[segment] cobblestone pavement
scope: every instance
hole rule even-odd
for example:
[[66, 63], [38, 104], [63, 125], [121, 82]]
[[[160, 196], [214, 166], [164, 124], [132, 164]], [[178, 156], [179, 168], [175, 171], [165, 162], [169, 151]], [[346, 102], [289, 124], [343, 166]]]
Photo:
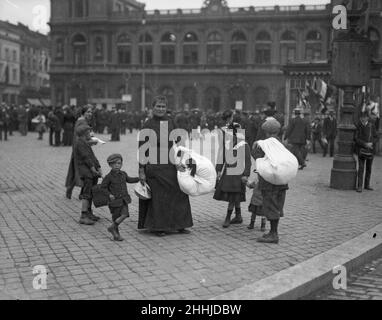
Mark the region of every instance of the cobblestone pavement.
[[382, 300], [382, 257], [367, 264], [349, 275], [348, 274], [347, 289], [334, 290], [333, 288], [327, 288], [315, 293], [303, 299], [316, 300]]
[[[132, 195], [131, 216], [121, 228], [125, 242], [119, 243], [112, 242], [106, 229], [111, 221], [107, 207], [94, 211], [103, 219], [93, 227], [78, 225], [80, 206], [78, 198], [79, 189], [75, 190], [73, 200], [66, 200], [64, 183], [72, 148], [56, 148], [47, 146], [47, 135], [44, 141], [38, 141], [35, 133], [23, 138], [16, 134], [6, 143], [0, 143], [0, 298], [33, 299], [207, 299], [256, 281], [315, 256], [352, 238], [382, 222], [382, 205], [380, 198], [382, 175], [382, 158], [376, 158], [373, 170], [373, 185], [377, 191], [361, 193], [331, 190], [328, 186], [333, 159], [312, 155], [306, 169], [298, 174], [297, 179], [290, 185], [285, 210], [286, 216], [280, 223], [280, 245], [259, 244], [254, 240], [262, 234], [258, 228], [249, 231], [246, 226], [250, 218], [247, 208], [252, 191], [247, 192], [247, 203], [242, 206], [245, 224], [232, 226], [226, 230], [221, 227], [226, 213], [226, 203], [213, 201], [212, 194], [191, 199], [194, 222], [191, 235], [175, 234], [162, 238], [137, 230], [137, 198]], [[125, 157], [124, 168], [131, 176], [137, 172], [136, 151], [136, 134], [122, 137], [122, 141], [94, 147], [95, 152], [101, 163], [105, 174], [108, 170], [106, 159], [112, 152], [120, 152]], [[33, 275], [32, 270], [35, 265], [44, 265], [48, 269], [47, 290], [37, 291], [32, 288]], [[108, 140], [107, 136], [99, 137]]]

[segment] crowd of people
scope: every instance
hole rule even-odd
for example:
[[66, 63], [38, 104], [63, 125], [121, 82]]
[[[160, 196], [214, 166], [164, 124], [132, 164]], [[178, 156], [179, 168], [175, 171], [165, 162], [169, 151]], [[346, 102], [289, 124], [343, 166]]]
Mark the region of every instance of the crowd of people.
[[[161, 164], [159, 152], [157, 165], [140, 161], [138, 177], [130, 177], [121, 170], [123, 160], [121, 155], [113, 154], [107, 160], [112, 171], [104, 177], [101, 167], [91, 146], [98, 143], [92, 137], [92, 133], [104, 134], [106, 129], [111, 136], [110, 141], [120, 141], [120, 134], [133, 133], [133, 130], [150, 129], [156, 132], [158, 141], [156, 145], [161, 149], [160, 132], [160, 122], [167, 122], [169, 133], [174, 129], [181, 128], [191, 134], [194, 128], [200, 133], [205, 129], [233, 129], [233, 147], [236, 153], [241, 148], [245, 156], [237, 161], [242, 161], [243, 173], [236, 175], [227, 175], [227, 170], [231, 165], [224, 161], [216, 167], [218, 179], [213, 199], [228, 202], [227, 214], [222, 227], [227, 228], [232, 224], [242, 224], [241, 203], [246, 201], [246, 188], [253, 188], [253, 195], [248, 209], [252, 214], [248, 228], [253, 229], [257, 215], [261, 217], [261, 231], [265, 230], [265, 218], [270, 222], [270, 232], [259, 238], [259, 242], [279, 243], [278, 226], [280, 218], [284, 216], [283, 209], [289, 185], [274, 185], [264, 180], [258, 173], [256, 181], [248, 181], [251, 174], [251, 156], [255, 159], [264, 157], [264, 153], [258, 142], [272, 137], [278, 139], [297, 158], [300, 171], [305, 168], [309, 150], [316, 154], [316, 142], [321, 146], [324, 158], [327, 154], [334, 157], [334, 144], [337, 134], [337, 123], [334, 110], [328, 110], [325, 115], [316, 115], [312, 121], [309, 114], [298, 108], [294, 110], [293, 115], [286, 126], [284, 114], [279, 112], [274, 102], [252, 112], [233, 110], [226, 110], [222, 112], [204, 112], [198, 109], [175, 112], [168, 110], [166, 97], [155, 97], [151, 108], [144, 112], [128, 112], [114, 108], [110, 110], [89, 105], [83, 107], [37, 108], [29, 106], [12, 107], [2, 104], [0, 108], [0, 139], [6, 138], [18, 129], [22, 135], [26, 135], [29, 129], [38, 132], [38, 139], [43, 139], [44, 131], [49, 131], [49, 144], [53, 146], [72, 146], [72, 154], [66, 181], [66, 198], [71, 199], [74, 187], [81, 187], [80, 199], [82, 200], [80, 224], [93, 225], [100, 219], [93, 214], [92, 206], [93, 196], [92, 190], [103, 177], [101, 186], [107, 191], [110, 198], [109, 206], [113, 223], [108, 229], [115, 241], [122, 241], [118, 226], [129, 216], [128, 206], [131, 201], [125, 183], [136, 183], [147, 184], [151, 190], [152, 196], [151, 200], [139, 200], [139, 216], [138, 229], [147, 229], [161, 237], [173, 232], [189, 233], [189, 228], [193, 226], [190, 202], [188, 195], [181, 191], [177, 182], [177, 171], [185, 171], [181, 165]], [[362, 111], [355, 135], [355, 152], [358, 156], [359, 165], [357, 191], [371, 190], [371, 172], [378, 136], [375, 124], [366, 112]], [[170, 150], [172, 142], [163, 147]], [[235, 218], [230, 218], [235, 209]], [[220, 147], [226, 147], [224, 140]]]

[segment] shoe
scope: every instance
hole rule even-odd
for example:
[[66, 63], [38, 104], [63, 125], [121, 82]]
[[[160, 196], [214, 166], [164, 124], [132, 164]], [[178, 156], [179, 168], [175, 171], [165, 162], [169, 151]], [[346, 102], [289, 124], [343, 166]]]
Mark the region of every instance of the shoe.
[[231, 218], [230, 220], [231, 216], [232, 213], [227, 213], [223, 226], [223, 228], [227, 228], [230, 226]]
[[252, 221], [251, 221], [249, 225], [246, 227], [250, 230], [253, 230], [254, 228], [254, 223], [256, 222]]
[[117, 228], [115, 224], [113, 223], [107, 230], [112, 234], [114, 242], [115, 241], [119, 241], [117, 240], [119, 237], [117, 232]]
[[373, 191], [375, 190], [369, 186], [368, 186], [364, 188], [366, 189], [364, 190]]
[[305, 164], [303, 164], [299, 166], [299, 170], [303, 170], [307, 165]]
[[92, 211], [89, 211], [89, 218], [94, 221], [97, 222], [101, 219], [99, 217], [94, 215]]
[[362, 193], [362, 187], [358, 187], [356, 190], [356, 192], [361, 193]]
[[230, 224], [242, 224], [243, 222], [243, 220], [241, 214], [236, 214], [235, 218], [233, 218], [230, 222]]
[[257, 242], [262, 243], [267, 243], [278, 244], [279, 242], [279, 238], [277, 234], [275, 233], [271, 233], [267, 234], [262, 237], [257, 239]]
[[72, 193], [67, 191], [66, 194], [66, 198], [70, 200], [72, 196]]
[[159, 231], [157, 232], [154, 233], [159, 237], [163, 237], [166, 236], [166, 233], [161, 231]]
[[179, 233], [184, 234], [189, 234], [192, 232], [189, 230], [185, 229], [182, 229], [178, 230]]
[[85, 213], [81, 214], [81, 217], [79, 223], [85, 225], [94, 225], [95, 223], [96, 222], [91, 219], [90, 218], [88, 214], [83, 214]]
[[119, 226], [117, 224], [116, 229], [116, 231], [118, 235], [118, 238], [115, 239], [115, 241], [119, 241], [120, 242], [124, 241], [124, 238], [121, 237], [119, 230]]

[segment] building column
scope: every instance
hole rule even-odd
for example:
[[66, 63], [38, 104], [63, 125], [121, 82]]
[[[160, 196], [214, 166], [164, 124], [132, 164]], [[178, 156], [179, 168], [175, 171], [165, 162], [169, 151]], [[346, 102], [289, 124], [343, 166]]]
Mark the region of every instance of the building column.
[[272, 43], [271, 46], [272, 53], [271, 51], [271, 64], [278, 65], [276, 64], [280, 64], [280, 48], [281, 50], [280, 41], [280, 31], [281, 29], [279, 25], [275, 26], [270, 28], [273, 32], [271, 34]]
[[286, 76], [285, 95], [285, 108], [284, 112], [285, 116], [285, 125], [288, 126], [290, 117], [290, 92], [291, 88], [290, 79], [289, 75]]

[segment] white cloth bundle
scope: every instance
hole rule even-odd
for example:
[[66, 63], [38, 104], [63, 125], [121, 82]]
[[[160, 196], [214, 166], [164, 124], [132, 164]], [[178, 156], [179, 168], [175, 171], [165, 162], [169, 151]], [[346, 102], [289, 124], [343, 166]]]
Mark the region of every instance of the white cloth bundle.
[[256, 167], [257, 171], [261, 176], [264, 180], [275, 185], [282, 185], [287, 184], [296, 177], [298, 170], [298, 162], [296, 157], [281, 143], [275, 138], [270, 138], [266, 140], [261, 140], [257, 142], [265, 154], [265, 158], [260, 158], [256, 160]]
[[192, 150], [188, 149], [184, 147], [178, 147], [174, 145], [175, 155], [180, 151], [182, 152], [182, 156], [176, 158], [176, 163], [185, 166], [188, 159], [192, 158], [194, 162], [192, 163], [196, 164], [196, 171], [195, 176], [191, 176], [191, 169], [187, 168], [185, 172], [178, 171], [177, 175], [180, 188], [183, 192], [191, 196], [198, 196], [210, 193], [215, 189], [216, 180], [217, 176], [215, 168], [211, 161], [207, 158], [199, 154]]

